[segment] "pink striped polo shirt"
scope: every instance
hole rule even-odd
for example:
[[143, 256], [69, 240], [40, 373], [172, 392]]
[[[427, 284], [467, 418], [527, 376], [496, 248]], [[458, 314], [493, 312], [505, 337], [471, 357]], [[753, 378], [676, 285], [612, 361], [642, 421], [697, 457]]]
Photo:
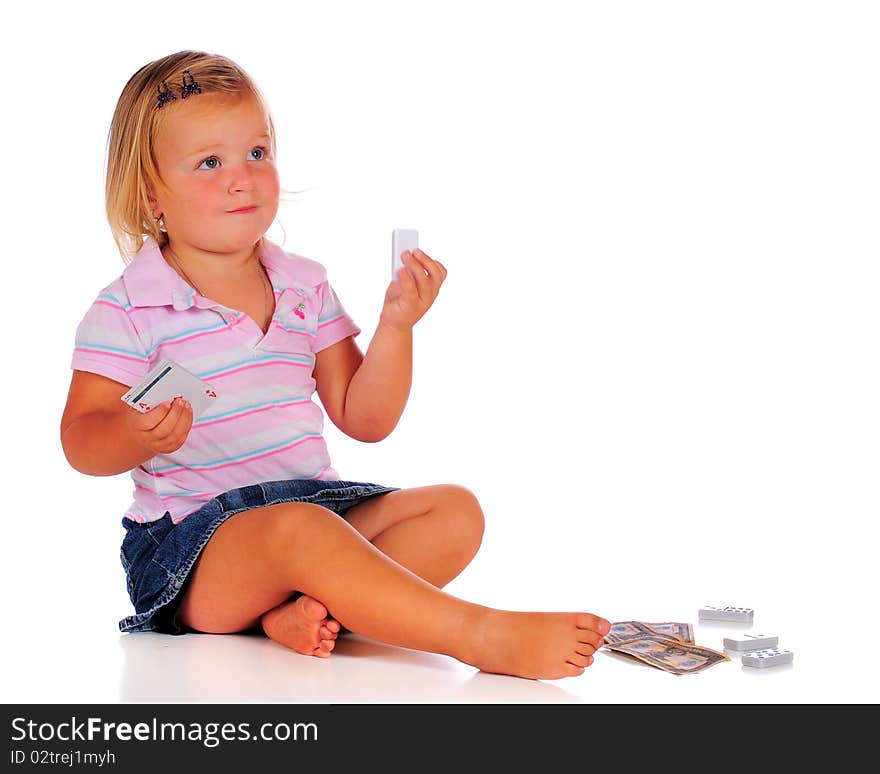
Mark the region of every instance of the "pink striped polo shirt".
[[124, 515], [138, 522], [155, 521], [169, 511], [174, 522], [181, 521], [219, 493], [243, 486], [279, 479], [340, 479], [332, 466], [322, 433], [325, 414], [312, 398], [316, 385], [313, 375], [316, 352], [361, 331], [345, 311], [329, 283], [321, 263], [287, 252], [264, 237], [260, 257], [275, 290], [276, 310], [266, 335], [248, 315], [199, 295], [167, 264], [155, 240], [150, 236], [123, 273], [100, 293], [77, 328], [71, 368], [96, 373], [132, 387], [164, 357], [175, 361], [215, 387], [219, 397], [195, 422], [183, 446], [174, 453], [157, 455], [131, 470], [135, 498]]

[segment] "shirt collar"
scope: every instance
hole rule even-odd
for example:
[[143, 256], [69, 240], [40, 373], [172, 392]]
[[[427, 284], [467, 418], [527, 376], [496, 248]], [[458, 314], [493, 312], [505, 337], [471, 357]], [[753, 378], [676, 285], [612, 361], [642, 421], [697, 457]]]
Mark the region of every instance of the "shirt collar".
[[[187, 309], [195, 305], [201, 307], [212, 306], [200, 297], [196, 299], [194, 290], [166, 261], [156, 240], [151, 235], [146, 240], [131, 262], [123, 272], [122, 277], [130, 303], [135, 307], [172, 306], [177, 310]], [[312, 281], [303, 282], [295, 275], [296, 264], [282, 248], [264, 237], [261, 246], [260, 260], [270, 273], [270, 278], [282, 280], [282, 288], [292, 286], [299, 292], [313, 288], [316, 283]]]

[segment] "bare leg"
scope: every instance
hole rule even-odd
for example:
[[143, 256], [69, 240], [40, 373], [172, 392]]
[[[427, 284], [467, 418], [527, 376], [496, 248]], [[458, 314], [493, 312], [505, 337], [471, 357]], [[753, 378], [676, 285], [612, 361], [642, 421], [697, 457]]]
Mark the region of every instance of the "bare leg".
[[209, 542], [196, 566], [179, 614], [182, 620], [196, 630], [219, 633], [240, 631], [256, 624], [263, 613], [285, 600], [294, 588], [325, 604], [343, 626], [370, 638], [398, 646], [448, 655], [485, 671], [547, 679], [580, 674], [592, 661], [592, 655], [610, 624], [589, 613], [535, 613], [502, 611], [463, 601], [443, 592], [385, 555], [343, 520], [321, 507], [301, 503], [271, 506], [238, 513], [222, 525]]
[[474, 557], [481, 543], [484, 529], [484, 516], [476, 497], [466, 488], [454, 485], [436, 485], [393, 492], [364, 502], [349, 511], [345, 519], [385, 554], [436, 587], [441, 588], [458, 576]]
[[[345, 518], [356, 530], [389, 557], [440, 589], [460, 573], [475, 555], [482, 539], [484, 523], [483, 513], [475, 496], [466, 488], [454, 485], [436, 485], [397, 491], [372, 498], [349, 510]], [[330, 655], [341, 627], [320, 601], [304, 596], [295, 596], [261, 616], [262, 628], [268, 636], [301, 653], [325, 657]]]

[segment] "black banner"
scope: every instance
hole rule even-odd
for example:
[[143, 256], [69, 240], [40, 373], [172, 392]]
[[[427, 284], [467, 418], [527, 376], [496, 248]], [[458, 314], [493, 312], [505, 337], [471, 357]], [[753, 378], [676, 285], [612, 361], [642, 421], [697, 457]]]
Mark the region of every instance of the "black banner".
[[546, 766], [550, 762], [580, 762], [587, 768], [635, 761], [684, 751], [696, 755], [695, 762], [730, 761], [730, 744], [745, 756], [739, 762], [746, 767], [759, 749], [762, 767], [775, 760], [788, 766], [802, 753], [815, 765], [827, 749], [837, 767], [856, 753], [861, 737], [841, 706], [719, 705], [384, 705], [194, 704], [8, 705], [4, 705], [5, 750], [0, 765], [2, 771], [106, 770], [124, 772], [184, 771], [185, 766], [217, 766], [222, 772], [263, 765], [293, 766], [312, 762], [328, 773], [343, 763], [399, 764], [401, 770], [449, 765], [470, 770], [475, 760]]

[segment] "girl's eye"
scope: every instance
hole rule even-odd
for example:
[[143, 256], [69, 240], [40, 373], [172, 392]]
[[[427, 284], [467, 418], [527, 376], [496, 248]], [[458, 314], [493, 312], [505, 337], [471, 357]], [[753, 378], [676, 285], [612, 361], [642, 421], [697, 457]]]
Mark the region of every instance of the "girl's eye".
[[[204, 168], [204, 165], [209, 164], [208, 169], [216, 169], [219, 162], [219, 160], [215, 155], [207, 158], [201, 163], [199, 168]], [[255, 160], [263, 160], [266, 158], [267, 150], [264, 146], [256, 146], [249, 151], [252, 153], [256, 150], [259, 154]]]

